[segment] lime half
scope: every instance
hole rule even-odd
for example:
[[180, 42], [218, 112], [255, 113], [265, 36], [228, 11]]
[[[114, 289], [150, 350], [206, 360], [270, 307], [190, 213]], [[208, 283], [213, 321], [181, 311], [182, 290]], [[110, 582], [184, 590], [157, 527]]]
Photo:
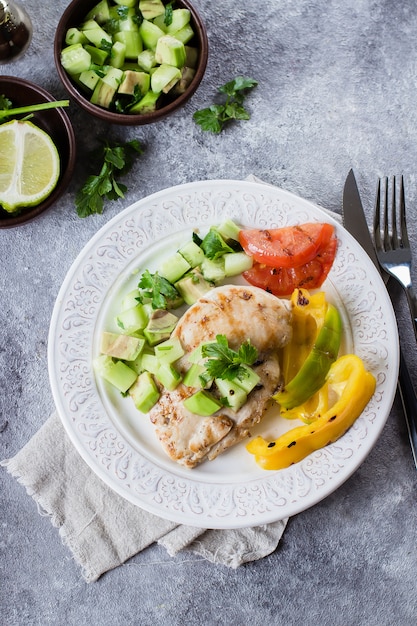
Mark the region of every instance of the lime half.
[[60, 172], [60, 160], [56, 146], [49, 135], [31, 122], [14, 120], [13, 121], [0, 125], [0, 204], [6, 211], [11, 213], [23, 207], [30, 207], [38, 205], [50, 195], [57, 184]]

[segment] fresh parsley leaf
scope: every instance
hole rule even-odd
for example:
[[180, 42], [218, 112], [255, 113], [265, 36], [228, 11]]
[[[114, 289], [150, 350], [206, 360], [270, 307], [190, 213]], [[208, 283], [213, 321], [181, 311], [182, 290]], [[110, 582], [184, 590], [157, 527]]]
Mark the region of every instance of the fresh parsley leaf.
[[202, 357], [209, 357], [205, 363], [205, 367], [209, 375], [213, 378], [219, 378], [227, 380], [233, 380], [239, 377], [244, 377], [249, 375], [243, 365], [251, 365], [256, 361], [258, 354], [256, 347], [251, 344], [249, 339], [241, 345], [238, 352], [229, 348], [227, 337], [220, 334], [216, 336], [216, 343], [204, 344], [202, 347]]
[[214, 260], [222, 256], [227, 253], [231, 253], [233, 252], [232, 248], [227, 245], [219, 233], [213, 229], [210, 229], [202, 241], [201, 246], [207, 258]]
[[165, 26], [169, 26], [172, 24], [173, 14], [173, 2], [170, 2], [165, 5], [165, 7], [164, 22]]
[[250, 119], [250, 113], [244, 108], [243, 103], [247, 95], [248, 91], [257, 85], [257, 81], [249, 77], [241, 76], [237, 77], [218, 88], [218, 92], [227, 97], [222, 104], [214, 104], [198, 111], [194, 112], [193, 117], [194, 121], [204, 130], [218, 134], [223, 130], [225, 124], [233, 120], [246, 120]]
[[101, 150], [93, 156], [93, 160], [97, 160], [101, 162], [101, 168], [98, 175], [90, 175], [76, 195], [75, 203], [78, 217], [86, 217], [93, 214], [102, 214], [104, 206], [104, 200], [115, 200], [123, 197], [128, 188], [118, 181], [117, 177], [125, 175], [131, 168], [133, 164], [134, 158], [137, 154], [142, 154], [143, 150], [138, 140], [133, 140], [123, 144], [118, 143], [111, 145], [105, 142]]
[[138, 284], [139, 288], [143, 289], [143, 295], [146, 297], [151, 298], [152, 307], [155, 309], [165, 309], [170, 308], [170, 303], [180, 298], [180, 295], [176, 289], [168, 280], [156, 273], [152, 274], [149, 270], [145, 270], [141, 276]]
[[[12, 101], [9, 99], [4, 95], [0, 95], [0, 110], [5, 111], [9, 111], [12, 107]], [[1, 122], [4, 122], [9, 121], [9, 116], [5, 113], [4, 116]]]

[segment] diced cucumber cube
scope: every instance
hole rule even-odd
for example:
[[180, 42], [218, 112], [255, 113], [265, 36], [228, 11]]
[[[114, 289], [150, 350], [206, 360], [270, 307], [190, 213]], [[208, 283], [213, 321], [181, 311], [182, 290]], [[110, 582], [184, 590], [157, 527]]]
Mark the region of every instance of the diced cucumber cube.
[[139, 0], [139, 8], [145, 20], [152, 20], [157, 17], [165, 15], [165, 6], [161, 0]]
[[149, 49], [145, 49], [138, 55], [137, 62], [138, 66], [146, 72], [149, 73], [152, 68], [156, 66], [155, 53], [154, 51]]
[[210, 416], [219, 410], [222, 406], [221, 402], [216, 399], [211, 393], [205, 390], [200, 390], [184, 400], [183, 404], [191, 413], [203, 416]]
[[101, 0], [86, 14], [86, 20], [94, 20], [101, 25], [108, 21], [110, 17], [109, 4], [107, 0]]
[[171, 24], [167, 25], [166, 32], [172, 34], [178, 31], [186, 26], [190, 22], [191, 14], [188, 9], [174, 9], [172, 13], [172, 19]]
[[103, 77], [102, 80], [104, 83], [117, 90], [123, 78], [123, 71], [119, 68], [111, 67]]
[[245, 271], [249, 269], [253, 266], [253, 258], [249, 256], [244, 252], [238, 252], [234, 253], [228, 253], [223, 256], [224, 263], [225, 277], [235, 276], [240, 274]]
[[76, 27], [72, 27], [67, 30], [65, 39], [65, 43], [68, 45], [76, 44], [79, 43], [83, 45], [87, 43], [88, 39], [85, 37], [84, 33], [77, 28]]
[[172, 364], [166, 363], [162, 363], [159, 367], [155, 375], [157, 379], [167, 390], [171, 391], [175, 389], [178, 385], [181, 382], [182, 378], [179, 372], [175, 368]]
[[106, 331], [102, 333], [100, 350], [104, 354], [127, 361], [134, 361], [140, 354], [145, 344], [145, 340], [140, 338]]
[[95, 20], [90, 20], [83, 24], [82, 31], [89, 41], [98, 48], [110, 47], [112, 44], [112, 39], [111, 35], [104, 30]]
[[145, 72], [134, 71], [130, 70], [126, 70], [124, 73], [124, 77], [117, 91], [122, 94], [126, 94], [135, 95], [135, 89], [139, 88], [141, 95], [145, 95], [149, 89], [150, 85], [150, 76]]
[[238, 411], [245, 403], [247, 399], [247, 393], [240, 387], [232, 381], [220, 379], [215, 379], [215, 382], [221, 397], [227, 399], [227, 405], [234, 411]]
[[86, 44], [84, 47], [89, 53], [91, 57], [91, 63], [97, 65], [103, 66], [106, 61], [108, 56], [109, 56], [107, 51], [96, 47], [90, 44]]
[[239, 235], [241, 228], [235, 223], [230, 219], [225, 219], [217, 228], [217, 230], [226, 242], [229, 238], [239, 242]]
[[159, 38], [165, 34], [158, 26], [148, 20], [144, 19], [142, 23], [139, 28], [139, 32], [143, 42], [145, 48], [148, 48], [152, 50], [156, 49], [157, 42]]
[[122, 311], [132, 308], [140, 304], [141, 295], [139, 290], [137, 289], [133, 289], [126, 294], [122, 300], [121, 307]]
[[137, 0], [114, 0], [114, 3], [120, 6], [125, 6], [129, 8], [131, 8], [135, 6], [137, 2]]
[[186, 260], [192, 268], [193, 268], [201, 264], [204, 258], [204, 251], [193, 241], [189, 241], [180, 247], [178, 251]]
[[91, 55], [83, 47], [81, 43], [76, 43], [62, 49], [60, 58], [62, 66], [71, 75], [77, 75], [84, 71], [90, 69], [91, 61]]
[[122, 361], [113, 361], [112, 357], [105, 355], [101, 355], [94, 360], [94, 368], [98, 375], [114, 386], [124, 394], [133, 384], [137, 378], [137, 373]]
[[130, 109], [130, 113], [149, 113], [155, 111], [157, 107], [157, 102], [159, 98], [160, 94], [159, 93], [155, 93], [151, 90], [149, 90], [137, 104], [133, 105]]
[[129, 390], [129, 394], [131, 397], [137, 410], [143, 413], [149, 412], [159, 399], [160, 393], [151, 374], [148, 372], [143, 372], [138, 377], [136, 381]]
[[185, 45], [187, 43], [194, 37], [194, 32], [190, 24], [187, 24], [182, 28], [178, 30], [173, 33], [173, 36]]
[[84, 85], [91, 91], [93, 91], [99, 80], [99, 76], [98, 75], [95, 71], [91, 70], [89, 70], [82, 72], [79, 76], [79, 81]]
[[142, 39], [138, 31], [120, 31], [114, 34], [114, 41], [122, 42], [125, 46], [125, 58], [130, 59], [136, 59], [143, 49]]
[[154, 350], [160, 364], [164, 363], [169, 364], [173, 363], [184, 355], [184, 350], [181, 343], [180, 339], [177, 337], [171, 337], [171, 338], [155, 346]]
[[197, 363], [193, 363], [189, 369], [186, 372], [183, 379], [183, 385], [199, 389], [204, 388], [208, 389], [212, 386], [213, 379], [208, 376], [206, 368], [201, 364]]
[[114, 41], [110, 54], [110, 64], [114, 67], [121, 68], [125, 62], [126, 50], [126, 45], [119, 41]]
[[158, 273], [171, 283], [174, 283], [182, 277], [191, 267], [185, 258], [178, 252], [168, 258], [163, 262], [159, 268]]
[[234, 382], [240, 387], [248, 394], [257, 386], [260, 381], [259, 375], [250, 367], [246, 365], [242, 365], [243, 370], [245, 371], [245, 375], [239, 375], [234, 378]]
[[162, 92], [167, 93], [175, 84], [181, 77], [181, 71], [177, 68], [173, 66], [163, 64], [157, 67], [156, 67], [151, 76], [151, 88], [153, 92], [158, 93]]
[[116, 318], [116, 322], [119, 328], [126, 334], [131, 334], [136, 331], [144, 329], [148, 323], [148, 317], [144, 308], [142, 304], [138, 304], [130, 309], [127, 309], [118, 314]]
[[223, 257], [216, 259], [211, 259], [205, 258], [201, 265], [201, 270], [204, 278], [210, 282], [217, 283], [221, 281], [225, 278], [225, 274], [224, 263]]
[[141, 364], [144, 370], [149, 372], [153, 374], [156, 374], [158, 370], [160, 365], [158, 359], [155, 354], [152, 354], [147, 352], [142, 355], [142, 357]]
[[185, 62], [186, 54], [184, 44], [173, 36], [169, 35], [164, 35], [158, 39], [155, 52], [155, 58], [157, 63], [161, 64], [165, 64], [179, 68], [182, 68]]
[[127, 12], [123, 15], [123, 18], [118, 20], [118, 31], [134, 31], [139, 32], [139, 27], [136, 19], [136, 11], [134, 7], [128, 8]]

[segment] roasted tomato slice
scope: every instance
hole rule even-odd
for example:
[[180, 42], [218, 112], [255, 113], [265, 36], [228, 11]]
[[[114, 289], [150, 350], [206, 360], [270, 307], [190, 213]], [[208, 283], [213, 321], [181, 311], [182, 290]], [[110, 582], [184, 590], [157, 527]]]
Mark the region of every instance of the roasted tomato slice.
[[314, 259], [318, 252], [326, 247], [334, 233], [334, 227], [326, 223], [307, 223], [299, 225], [272, 229], [255, 229], [241, 230], [239, 236], [240, 243], [247, 254], [253, 257], [256, 262], [277, 268], [292, 268], [302, 266]]
[[290, 295], [296, 287], [303, 287], [310, 290], [320, 287], [326, 278], [332, 266], [335, 256], [337, 248], [337, 238], [333, 236], [324, 249], [319, 252], [312, 260], [300, 266], [291, 268], [284, 267], [278, 268], [255, 262], [251, 269], [243, 272], [243, 276], [251, 285], [259, 287], [279, 297]]

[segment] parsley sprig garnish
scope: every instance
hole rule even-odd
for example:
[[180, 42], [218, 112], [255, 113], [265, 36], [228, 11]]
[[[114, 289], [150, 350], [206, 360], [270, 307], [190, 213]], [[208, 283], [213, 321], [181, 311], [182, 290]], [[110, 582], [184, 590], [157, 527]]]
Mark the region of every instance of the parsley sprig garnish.
[[161, 276], [156, 271], [153, 275], [149, 270], [145, 270], [141, 276], [138, 285], [143, 291], [143, 296], [151, 299], [152, 307], [155, 309], [169, 309], [174, 301], [180, 298], [180, 295], [176, 289], [168, 280]]
[[125, 175], [131, 168], [136, 154], [142, 154], [143, 150], [138, 140], [133, 140], [126, 143], [115, 143], [111, 146], [107, 141], [99, 151], [92, 154], [92, 160], [96, 160], [102, 163], [100, 171], [98, 175], [90, 175], [76, 195], [75, 203], [78, 216], [83, 218], [93, 214], [102, 214], [104, 206], [104, 200], [116, 200], [123, 197], [128, 188], [123, 183], [119, 182], [118, 177]]
[[202, 357], [208, 357], [204, 364], [209, 375], [213, 378], [220, 378], [226, 380], [233, 380], [240, 377], [244, 377], [248, 376], [248, 371], [242, 366], [246, 365], [250, 366], [256, 361], [258, 354], [256, 347], [251, 344], [250, 340], [244, 341], [237, 352], [229, 347], [227, 337], [220, 334], [216, 336], [216, 342], [202, 345]]
[[257, 81], [251, 78], [243, 76], [238, 76], [217, 89], [219, 93], [226, 95], [224, 103], [214, 104], [209, 107], [194, 112], [193, 117], [194, 121], [205, 131], [209, 131], [218, 134], [222, 131], [225, 124], [233, 120], [246, 120], [250, 119], [250, 115], [243, 105], [244, 101], [249, 90], [258, 85]]

